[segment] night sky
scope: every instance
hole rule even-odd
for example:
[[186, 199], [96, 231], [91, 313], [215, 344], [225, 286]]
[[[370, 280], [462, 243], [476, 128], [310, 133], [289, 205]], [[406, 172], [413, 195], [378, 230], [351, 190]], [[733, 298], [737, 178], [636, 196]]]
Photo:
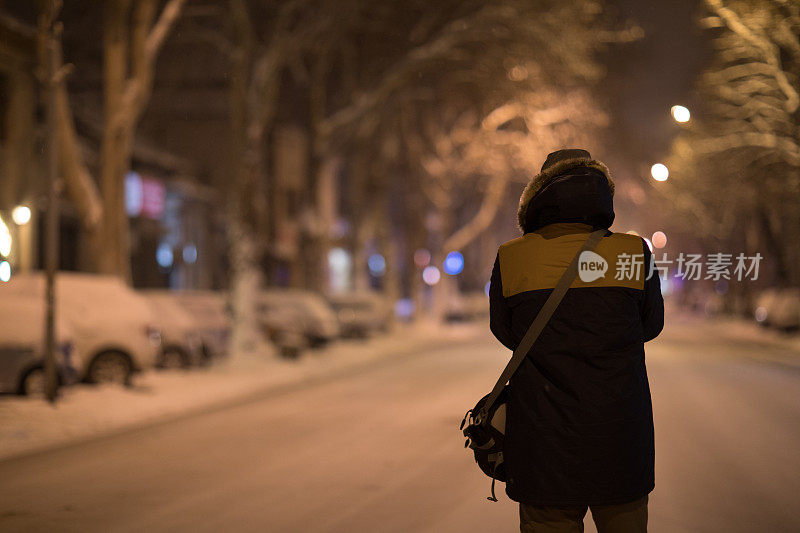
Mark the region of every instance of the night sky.
[[696, 77], [703, 69], [710, 55], [708, 33], [699, 28], [697, 22], [703, 12], [702, 0], [675, 0], [663, 1], [617, 0], [621, 16], [636, 22], [644, 29], [645, 36], [641, 41], [616, 47], [612, 50], [607, 79], [603, 81], [612, 111], [612, 135], [615, 143], [621, 143], [614, 147], [615, 157], [623, 157], [628, 164], [655, 162], [665, 155], [678, 127], [672, 120], [668, 110], [675, 104], [688, 104]]
[[[692, 109], [695, 82], [711, 57], [710, 33], [698, 26], [698, 22], [704, 12], [702, 0], [674, 0], [655, 2], [636, 0], [617, 0], [611, 8], [619, 19], [633, 21], [643, 28], [646, 36], [638, 42], [611, 46], [605, 61], [608, 69], [607, 76], [601, 83], [600, 92], [608, 103], [611, 120], [607, 133], [604, 153], [596, 154], [609, 165], [618, 185], [618, 193], [615, 199], [616, 221], [613, 229], [617, 231], [635, 230], [647, 235], [658, 229], [669, 230], [671, 226], [658, 196], [652, 194], [654, 184], [649, 174], [650, 165], [666, 158], [673, 139], [681, 127], [671, 119], [670, 108], [680, 103]], [[631, 203], [627, 193], [636, 188], [642, 201]]]

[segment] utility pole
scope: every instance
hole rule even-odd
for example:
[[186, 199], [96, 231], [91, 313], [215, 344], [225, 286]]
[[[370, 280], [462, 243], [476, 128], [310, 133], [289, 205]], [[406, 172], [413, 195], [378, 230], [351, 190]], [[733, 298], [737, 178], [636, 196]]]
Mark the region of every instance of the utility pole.
[[61, 50], [60, 46], [61, 28], [57, 18], [62, 3], [57, 0], [43, 0], [40, 5], [39, 24], [40, 74], [45, 96], [47, 131], [47, 146], [46, 150], [48, 197], [45, 225], [46, 315], [45, 324], [45, 392], [47, 400], [51, 403], [55, 403], [58, 392], [58, 378], [56, 366], [56, 357], [57, 343], [55, 327], [56, 306], [55, 279], [58, 262], [59, 224], [59, 200], [62, 184], [59, 173], [58, 154], [58, 142], [56, 100], [57, 86], [61, 81]]

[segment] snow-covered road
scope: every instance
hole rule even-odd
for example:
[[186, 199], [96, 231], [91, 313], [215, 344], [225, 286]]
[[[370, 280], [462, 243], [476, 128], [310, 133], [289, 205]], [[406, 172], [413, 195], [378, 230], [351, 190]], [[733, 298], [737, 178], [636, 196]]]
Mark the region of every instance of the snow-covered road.
[[[465, 409], [487, 391], [509, 354], [486, 336], [453, 340], [452, 345], [363, 367], [349, 375], [304, 384], [243, 404], [35, 455], [0, 462], [0, 531], [246, 531], [305, 532], [518, 531], [516, 506], [502, 496], [497, 504], [486, 501], [489, 482], [474, 466], [456, 429]], [[683, 324], [648, 346], [648, 368], [653, 391], [657, 436], [657, 488], [651, 496], [650, 521], [652, 532], [701, 532], [800, 531], [800, 373], [788, 366], [751, 360], [756, 351], [780, 350], [708, 333], [707, 327]]]

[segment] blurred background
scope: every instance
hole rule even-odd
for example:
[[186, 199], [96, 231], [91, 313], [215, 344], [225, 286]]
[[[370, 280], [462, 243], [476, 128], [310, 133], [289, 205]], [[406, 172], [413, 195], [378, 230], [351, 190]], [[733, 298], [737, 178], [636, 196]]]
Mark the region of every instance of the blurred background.
[[[513, 504], [485, 502], [488, 485], [464, 449], [456, 428], [465, 410], [487, 391], [509, 355], [489, 336], [487, 285], [498, 245], [519, 235], [515, 217], [520, 193], [551, 150], [584, 147], [609, 166], [616, 181], [614, 230], [643, 236], [660, 262], [668, 326], [647, 351], [657, 432], [657, 487], [651, 498], [652, 531], [798, 531], [797, 493], [800, 489], [800, 250], [800, 4], [795, 0], [493, 0], [388, 1], [337, 0], [109, 0], [105, 2], [2, 0], [0, 4], [0, 428], [0, 530], [60, 530], [503, 531], [518, 528]], [[736, 269], [738, 256], [749, 259], [744, 277]], [[703, 271], [686, 276], [691, 255]]]

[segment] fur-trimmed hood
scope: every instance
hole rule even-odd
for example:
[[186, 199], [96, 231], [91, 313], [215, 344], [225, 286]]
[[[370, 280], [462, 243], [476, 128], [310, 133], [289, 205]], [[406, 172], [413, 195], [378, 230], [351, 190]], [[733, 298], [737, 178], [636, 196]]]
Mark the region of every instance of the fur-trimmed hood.
[[523, 233], [525, 232], [525, 224], [528, 213], [528, 208], [535, 195], [550, 182], [558, 176], [566, 173], [571, 170], [583, 167], [595, 170], [601, 173], [606, 178], [612, 197], [614, 193], [614, 182], [610, 172], [606, 165], [596, 159], [578, 157], [570, 159], [563, 160], [545, 168], [528, 183], [524, 189], [520, 198], [518, 212], [518, 224]]

